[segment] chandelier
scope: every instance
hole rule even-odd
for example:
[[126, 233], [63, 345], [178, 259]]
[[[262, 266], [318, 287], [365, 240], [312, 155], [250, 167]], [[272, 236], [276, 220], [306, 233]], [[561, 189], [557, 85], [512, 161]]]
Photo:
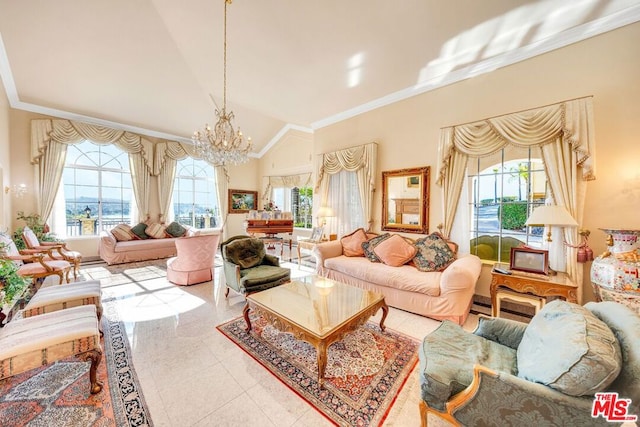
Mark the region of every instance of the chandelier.
[[223, 105], [221, 110], [216, 107], [215, 113], [217, 118], [216, 124], [212, 127], [206, 124], [203, 131], [195, 131], [192, 138], [197, 154], [206, 161], [215, 166], [237, 165], [248, 161], [248, 154], [251, 148], [251, 139], [250, 137], [245, 141], [240, 128], [236, 131], [232, 123], [235, 114], [231, 111], [227, 112], [226, 105], [227, 39], [227, 5], [232, 3], [232, 0], [225, 0], [224, 19], [224, 71], [223, 94]]

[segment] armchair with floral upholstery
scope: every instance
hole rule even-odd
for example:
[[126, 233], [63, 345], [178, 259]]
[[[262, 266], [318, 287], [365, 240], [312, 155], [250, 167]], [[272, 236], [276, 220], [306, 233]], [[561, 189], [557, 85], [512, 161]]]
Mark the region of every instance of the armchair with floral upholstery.
[[421, 390], [420, 410], [423, 427], [435, 416], [445, 419], [454, 425], [513, 426], [528, 425], [579, 426], [612, 425], [605, 418], [605, 409], [592, 418], [592, 409], [596, 393], [616, 392], [620, 399], [629, 399], [627, 415], [640, 415], [640, 316], [624, 305], [612, 302], [588, 303], [584, 306], [556, 300], [549, 303], [527, 324], [500, 318], [480, 318], [478, 328], [472, 333], [451, 322], [445, 321], [433, 332], [425, 337], [419, 353], [420, 363], [419, 371]]

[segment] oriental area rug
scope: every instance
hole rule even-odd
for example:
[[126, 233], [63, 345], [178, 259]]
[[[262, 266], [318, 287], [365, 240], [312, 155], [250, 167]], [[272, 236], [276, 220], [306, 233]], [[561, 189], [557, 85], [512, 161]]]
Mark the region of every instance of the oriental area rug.
[[382, 424], [417, 361], [418, 342], [412, 338], [388, 329], [381, 333], [378, 325], [370, 322], [330, 346], [328, 350], [324, 389], [318, 385], [317, 374], [316, 348], [306, 342], [295, 339], [291, 333], [280, 332], [260, 317], [252, 318], [252, 333], [245, 333], [246, 321], [241, 317], [218, 326], [221, 332], [261, 364], [286, 385], [293, 390], [333, 423], [340, 426], [378, 426]]
[[0, 381], [0, 426], [67, 426], [71, 427], [86, 426], [113, 426], [124, 427], [135, 426], [144, 427], [152, 424], [133, 365], [131, 354], [125, 329], [113, 304], [103, 302], [104, 312], [102, 317], [103, 339], [103, 356], [97, 372], [98, 378], [103, 384], [103, 391], [94, 395], [89, 394], [89, 362], [84, 362], [76, 358], [70, 358], [36, 369]]

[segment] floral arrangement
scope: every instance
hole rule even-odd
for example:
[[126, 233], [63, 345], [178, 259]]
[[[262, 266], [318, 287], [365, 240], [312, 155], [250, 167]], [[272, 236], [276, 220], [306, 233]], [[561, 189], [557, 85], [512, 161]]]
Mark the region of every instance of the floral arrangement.
[[264, 210], [267, 211], [274, 211], [278, 210], [277, 204], [276, 206], [275, 203], [271, 201], [270, 201], [264, 206]]

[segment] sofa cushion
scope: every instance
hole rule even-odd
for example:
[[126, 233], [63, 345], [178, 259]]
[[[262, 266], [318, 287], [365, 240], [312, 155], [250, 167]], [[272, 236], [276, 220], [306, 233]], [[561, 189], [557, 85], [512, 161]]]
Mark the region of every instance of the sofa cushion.
[[145, 232], [150, 238], [159, 239], [167, 237], [167, 235], [165, 231], [167, 227], [163, 225], [158, 223], [154, 223], [149, 225], [145, 228]]
[[131, 227], [126, 224], [119, 224], [110, 231], [118, 242], [125, 241], [129, 241], [135, 239], [135, 235], [131, 231]]
[[466, 388], [473, 380], [473, 368], [476, 363], [497, 371], [515, 375], [516, 371], [516, 350], [468, 332], [458, 325], [446, 320], [440, 324], [438, 328], [425, 337], [419, 350], [420, 363], [419, 372], [421, 387], [421, 397], [430, 407], [442, 411], [450, 397]]
[[379, 243], [374, 249], [375, 255], [386, 265], [397, 267], [403, 265], [414, 258], [417, 252], [417, 248], [415, 246], [400, 235], [394, 235]]
[[166, 227], [165, 232], [169, 235], [173, 237], [181, 237], [185, 235], [187, 231], [187, 229], [183, 226], [177, 222], [175, 222], [175, 221], [171, 223]]
[[261, 264], [266, 254], [264, 244], [260, 239], [254, 238], [246, 238], [233, 241], [224, 246], [226, 260], [238, 265], [243, 269], [251, 268]]
[[572, 396], [590, 396], [607, 388], [616, 378], [621, 370], [622, 358], [619, 344], [610, 328], [587, 309], [579, 305], [560, 300], [554, 300], [546, 305], [531, 321], [524, 334], [518, 349], [518, 376], [527, 380], [540, 383]]
[[131, 228], [131, 232], [139, 239], [145, 240], [150, 238], [146, 233], [145, 231], [148, 225], [142, 222], [141, 222]]
[[343, 255], [351, 257], [357, 257], [364, 256], [364, 251], [362, 247], [362, 243], [366, 242], [368, 239], [366, 234], [363, 228], [359, 228], [348, 235], [344, 236], [340, 239], [343, 249]]
[[383, 234], [375, 236], [366, 241], [362, 243], [362, 248], [366, 257], [372, 262], [380, 262], [380, 260], [374, 251], [375, 247], [383, 241], [392, 236], [388, 233]]
[[434, 271], [442, 271], [456, 259], [455, 254], [451, 249], [448, 243], [437, 233], [433, 233], [425, 237], [415, 241], [417, 252], [413, 260], [413, 262], [418, 270], [425, 272]]

